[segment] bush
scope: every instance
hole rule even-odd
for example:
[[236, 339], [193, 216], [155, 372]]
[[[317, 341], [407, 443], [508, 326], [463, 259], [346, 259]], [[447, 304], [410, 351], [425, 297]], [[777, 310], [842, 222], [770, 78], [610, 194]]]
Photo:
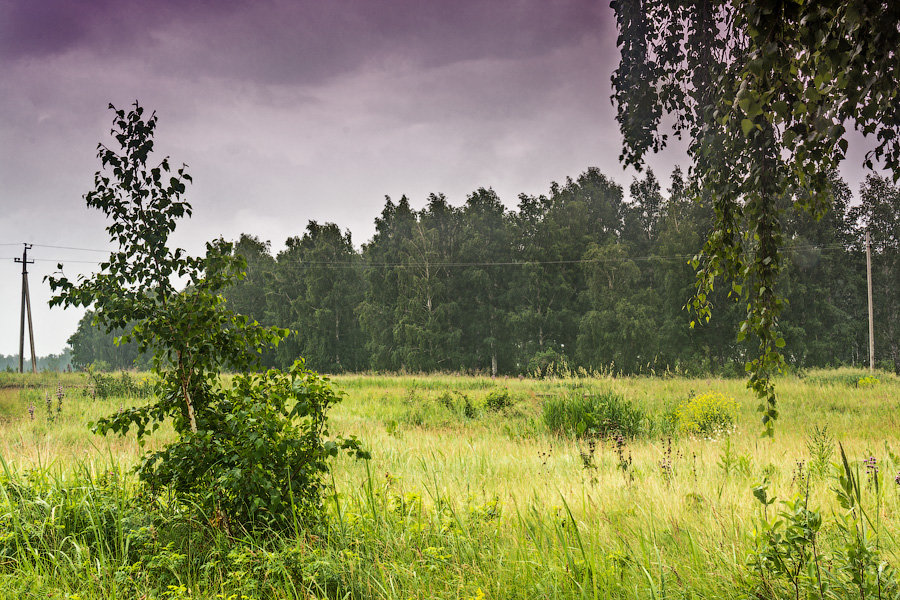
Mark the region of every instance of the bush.
[[568, 362], [566, 356], [552, 349], [542, 351], [538, 352], [529, 359], [526, 371], [530, 375], [538, 378], [543, 377], [551, 377], [556, 374], [563, 373], [568, 371]]
[[575, 435], [579, 437], [620, 435], [633, 438], [643, 434], [646, 419], [644, 413], [625, 399], [611, 391], [598, 394], [586, 394], [582, 391], [576, 390], [565, 396], [552, 399], [546, 402], [543, 407], [544, 422], [550, 432], [560, 435]]
[[509, 407], [513, 404], [508, 390], [504, 388], [490, 391], [485, 398], [485, 408], [492, 411], [499, 411]]
[[679, 405], [675, 412], [676, 422], [676, 429], [679, 434], [697, 436], [712, 437], [734, 430], [738, 407], [737, 401], [718, 392], [709, 392], [698, 396], [694, 396]]
[[861, 388], [866, 388], [873, 387], [881, 382], [877, 377], [871, 376], [864, 376], [858, 379], [856, 383], [856, 387]]
[[192, 497], [207, 516], [223, 518], [248, 528], [286, 529], [296, 522], [313, 525], [321, 515], [322, 476], [327, 472], [327, 459], [337, 454], [339, 447], [355, 450], [362, 455], [355, 440], [326, 441], [327, 410], [340, 399], [326, 378], [308, 370], [300, 358], [288, 374], [273, 370], [261, 375], [236, 375], [231, 388], [223, 393], [218, 412], [207, 416], [220, 421], [214, 425], [210, 424], [194, 435], [187, 434], [161, 451], [147, 455], [140, 469], [141, 478], [155, 488], [166, 486]]
[[134, 378], [126, 372], [122, 372], [118, 377], [95, 370], [89, 366], [87, 371], [94, 397], [102, 399], [117, 397], [138, 398], [142, 399], [152, 397], [155, 392], [155, 384], [153, 379], [149, 377], [143, 377], [139, 379]]

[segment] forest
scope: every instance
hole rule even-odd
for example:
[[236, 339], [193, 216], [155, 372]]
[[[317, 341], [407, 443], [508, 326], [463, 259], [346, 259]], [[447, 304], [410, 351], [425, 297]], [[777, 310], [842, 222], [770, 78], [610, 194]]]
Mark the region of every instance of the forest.
[[[619, 373], [742, 374], [750, 350], [735, 337], [745, 310], [723, 285], [710, 294], [715, 313], [708, 323], [696, 318], [687, 305], [698, 289], [692, 261], [712, 228], [713, 211], [705, 202], [690, 199], [692, 182], [676, 167], [666, 191], [650, 169], [627, 188], [592, 167], [539, 196], [519, 195], [517, 209], [510, 210], [492, 189], [478, 188], [458, 207], [442, 194], [431, 194], [420, 211], [405, 196], [396, 201], [388, 197], [375, 224], [375, 236], [359, 248], [340, 224], [309, 221], [303, 234], [286, 239], [285, 249], [273, 255], [270, 243], [248, 233], [235, 242], [234, 251], [247, 259], [247, 277], [224, 292], [230, 308], [265, 325], [291, 328], [291, 337], [262, 357], [264, 366], [285, 368], [302, 355], [311, 368], [325, 372], [457, 372], [502, 375], [531, 374], [564, 369]], [[820, 218], [806, 211], [780, 211], [785, 250], [779, 285], [787, 302], [779, 321], [788, 366], [798, 369], [868, 363], [865, 231], [871, 235], [876, 356], [879, 368], [900, 371], [900, 189], [889, 179], [870, 174], [856, 196], [844, 182], [832, 174], [833, 208]], [[113, 369], [148, 365], [133, 343], [114, 344], [117, 332], [107, 334], [93, 325], [89, 311], [69, 340], [74, 365], [82, 368], [93, 363]]]

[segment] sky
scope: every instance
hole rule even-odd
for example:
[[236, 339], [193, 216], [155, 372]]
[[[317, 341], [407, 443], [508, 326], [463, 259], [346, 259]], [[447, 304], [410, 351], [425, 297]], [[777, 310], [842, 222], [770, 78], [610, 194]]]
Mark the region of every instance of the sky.
[[[551, 184], [595, 166], [626, 188], [636, 174], [618, 164], [621, 141], [611, 100], [610, 76], [618, 61], [615, 22], [606, 0], [329, 0], [217, 0], [0, 0], [0, 354], [18, 354], [22, 267], [12, 260], [31, 242], [29, 274], [37, 355], [61, 352], [84, 311], [47, 307], [50, 291], [43, 279], [63, 261], [67, 277], [92, 271], [108, 247], [103, 216], [84, 205], [98, 167], [97, 143], [108, 143], [112, 117], [108, 104], [126, 108], [136, 100], [159, 116], [155, 141], [159, 159], [168, 154], [175, 165], [186, 163], [195, 183], [186, 192], [194, 217], [180, 223], [172, 241], [196, 254], [213, 238], [235, 239], [248, 232], [280, 249], [288, 237], [302, 234], [308, 221], [333, 222], [350, 231], [357, 247], [369, 240], [386, 198], [407, 195], [415, 208], [422, 207], [429, 193], [443, 193], [456, 205], [479, 187], [491, 187], [513, 209], [520, 193], [544, 194]], [[674, 164], [689, 165], [683, 147], [674, 146], [649, 161], [664, 184]], [[864, 175], [855, 166], [845, 175], [855, 190]], [[852, 144], [848, 164], [860, 165], [863, 150]]]

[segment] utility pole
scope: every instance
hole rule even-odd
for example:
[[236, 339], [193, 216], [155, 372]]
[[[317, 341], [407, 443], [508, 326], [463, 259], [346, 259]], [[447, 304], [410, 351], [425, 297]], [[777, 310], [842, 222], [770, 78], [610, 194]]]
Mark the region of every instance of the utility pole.
[[32, 248], [31, 244], [24, 243], [23, 255], [21, 259], [15, 258], [15, 263], [22, 263], [22, 300], [20, 326], [19, 372], [24, 373], [24, 332], [26, 313], [28, 322], [32, 367], [33, 373], [36, 373], [36, 359], [34, 342], [32, 316], [30, 304], [30, 298], [27, 275], [27, 265], [35, 262], [27, 259], [27, 251]]
[[873, 306], [873, 288], [871, 262], [871, 249], [870, 234], [866, 230], [866, 248], [867, 270], [868, 304], [869, 345], [869, 367], [872, 373], [875, 369], [874, 346], [874, 329]]

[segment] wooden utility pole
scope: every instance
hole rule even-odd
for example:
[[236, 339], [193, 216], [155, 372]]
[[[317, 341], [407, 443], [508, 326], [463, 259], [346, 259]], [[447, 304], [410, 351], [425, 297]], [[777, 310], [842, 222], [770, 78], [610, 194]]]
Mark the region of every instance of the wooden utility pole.
[[874, 344], [874, 329], [873, 306], [873, 289], [871, 259], [871, 250], [870, 235], [867, 230], [866, 235], [867, 280], [868, 296], [868, 314], [869, 336], [869, 367], [871, 372], [875, 371]]
[[27, 265], [35, 262], [27, 259], [27, 251], [33, 247], [25, 242], [22, 259], [15, 258], [15, 263], [22, 263], [22, 300], [20, 326], [19, 372], [24, 373], [24, 333], [26, 313], [27, 312], [32, 368], [33, 373], [36, 373], [36, 360], [33, 331], [33, 326], [27, 275]]

